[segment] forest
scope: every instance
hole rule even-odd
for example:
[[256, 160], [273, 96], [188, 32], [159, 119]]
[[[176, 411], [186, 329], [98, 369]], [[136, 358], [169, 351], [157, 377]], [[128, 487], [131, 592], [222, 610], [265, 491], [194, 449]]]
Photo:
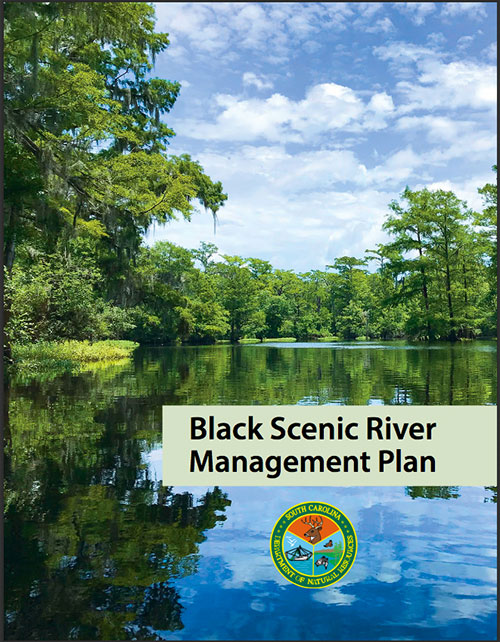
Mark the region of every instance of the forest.
[[152, 77], [155, 58], [169, 45], [167, 34], [155, 32], [154, 9], [147, 3], [8, 3], [5, 8], [5, 223], [4, 244], [7, 357], [12, 347], [64, 340], [130, 340], [145, 344], [238, 342], [243, 339], [383, 339], [456, 340], [496, 335], [496, 180], [478, 187], [483, 200], [483, 211], [475, 212], [451, 191], [406, 188], [389, 206], [384, 228], [389, 240], [358, 257], [340, 256], [323, 269], [300, 273], [276, 268], [262, 258], [221, 255], [214, 243], [204, 242], [190, 250], [165, 241], [147, 247], [143, 238], [153, 223], [164, 224], [179, 217], [190, 218], [199, 207], [215, 218], [228, 197], [221, 183], [208, 177], [199, 163], [186, 154], [176, 156], [168, 153], [169, 139], [175, 134], [162, 119], [173, 107], [180, 90], [179, 82]]

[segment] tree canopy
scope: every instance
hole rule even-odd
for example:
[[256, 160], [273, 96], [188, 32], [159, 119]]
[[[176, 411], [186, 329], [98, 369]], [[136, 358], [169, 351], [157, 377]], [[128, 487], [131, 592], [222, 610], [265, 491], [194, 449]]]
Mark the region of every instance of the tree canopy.
[[178, 82], [151, 76], [154, 60], [169, 44], [167, 34], [154, 32], [154, 9], [147, 3], [7, 3], [5, 10], [6, 234], [6, 265], [12, 268], [16, 246], [25, 240], [41, 251], [53, 251], [58, 243], [81, 235], [96, 241], [103, 265], [116, 253], [113, 271], [125, 268], [117, 264], [121, 257], [131, 258], [137, 254], [142, 236], [154, 220], [163, 223], [177, 216], [190, 218], [195, 198], [215, 216], [226, 198], [220, 182], [213, 182], [189, 155], [167, 155], [168, 140], [175, 134], [161, 118], [172, 109], [180, 90]]
[[299, 273], [275, 268], [262, 258], [221, 255], [214, 243], [203, 242], [198, 249], [185, 249], [165, 241], [148, 248], [143, 240], [152, 223], [164, 223], [179, 216], [189, 219], [197, 203], [215, 216], [227, 197], [220, 182], [214, 182], [188, 154], [171, 155], [167, 149], [174, 132], [165, 121], [181, 90], [178, 81], [153, 76], [155, 58], [169, 46], [168, 35], [156, 32], [154, 9], [149, 3], [34, 3], [7, 3], [5, 10], [5, 242], [7, 329], [8, 340], [21, 343], [61, 339], [132, 339], [148, 343], [236, 341], [246, 337], [313, 339], [331, 336], [347, 339], [379, 338], [458, 339], [494, 334], [496, 323], [496, 184], [489, 183], [479, 188], [485, 204], [482, 212], [474, 212], [451, 191], [406, 188], [398, 199], [391, 202], [384, 228], [390, 238], [361, 257], [338, 256], [324, 269]]

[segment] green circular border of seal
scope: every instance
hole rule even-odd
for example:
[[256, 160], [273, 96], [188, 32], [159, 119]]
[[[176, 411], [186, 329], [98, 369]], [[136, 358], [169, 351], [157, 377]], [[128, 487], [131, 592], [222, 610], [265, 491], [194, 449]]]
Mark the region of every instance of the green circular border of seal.
[[[320, 501], [306, 501], [289, 507], [280, 517], [275, 524], [270, 537], [270, 546], [271, 558], [279, 573], [288, 581], [301, 588], [316, 589], [323, 588], [333, 585], [344, 577], [352, 567], [357, 555], [357, 537], [353, 525], [344, 513], [333, 505]], [[288, 528], [301, 514], [295, 514], [287, 519], [286, 517], [289, 512], [300, 507], [307, 507], [303, 514], [317, 513], [323, 513], [338, 525], [344, 539], [344, 552], [341, 559], [332, 570], [317, 577], [326, 578], [330, 577], [328, 582], [315, 585], [306, 585], [312, 576], [299, 573], [289, 565], [284, 553], [283, 542], [284, 536]], [[336, 511], [340, 515], [339, 520], [328, 513], [328, 510], [318, 511], [310, 506], [319, 506]], [[346, 544], [348, 535], [353, 537], [353, 546], [349, 557], [349, 549]], [[334, 572], [343, 565], [343, 570], [339, 573]], [[282, 567], [287, 567], [289, 573], [282, 571]]]

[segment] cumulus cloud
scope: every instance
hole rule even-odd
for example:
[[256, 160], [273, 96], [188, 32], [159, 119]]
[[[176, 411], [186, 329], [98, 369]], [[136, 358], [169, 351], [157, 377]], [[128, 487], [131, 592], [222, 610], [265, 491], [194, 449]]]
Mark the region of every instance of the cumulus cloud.
[[440, 55], [435, 50], [427, 46], [413, 44], [415, 43], [400, 41], [395, 41], [387, 45], [383, 45], [374, 47], [373, 53], [382, 60], [397, 64], [412, 62], [416, 62], [431, 56]]
[[[177, 77], [190, 79], [191, 87], [167, 120], [179, 135], [171, 144], [172, 154], [188, 150], [215, 180], [221, 180], [230, 197], [219, 213], [219, 224], [215, 238], [210, 215], [195, 214], [190, 223], [179, 221], [157, 231], [150, 238], [167, 238], [186, 247], [196, 247], [201, 240], [215, 242], [221, 253], [263, 257], [280, 268], [304, 271], [322, 267], [343, 254], [362, 256], [365, 250], [387, 240], [381, 228], [391, 200], [397, 198], [407, 183], [414, 189], [442, 187], [452, 189], [474, 207], [481, 207], [477, 187], [491, 180], [489, 169], [495, 158], [494, 115], [496, 105], [495, 44], [478, 51], [477, 26], [450, 37], [448, 28], [425, 34], [425, 22], [463, 22], [474, 14], [463, 8], [451, 9], [439, 3], [211, 3], [185, 4], [167, 3], [159, 5], [160, 28], [170, 32], [175, 59], [169, 68], [180, 69]], [[411, 42], [402, 42], [385, 36], [401, 25], [419, 35]], [[301, 55], [301, 65], [290, 64], [291, 57]]]
[[[219, 111], [214, 121], [180, 122], [177, 128], [192, 137], [207, 140], [244, 141], [265, 140], [275, 142], [309, 142], [320, 135], [324, 136], [340, 130], [345, 131], [377, 130], [386, 127], [386, 120], [394, 111], [393, 99], [386, 92], [374, 93], [366, 104], [352, 88], [333, 83], [321, 83], [310, 88], [302, 100], [294, 100], [276, 92], [267, 99], [253, 98], [247, 99], [227, 94], [215, 95], [215, 104]], [[256, 77], [247, 75], [246, 83], [263, 82]]]
[[474, 36], [465, 35], [467, 36], [465, 36], [460, 37], [457, 41], [457, 48], [462, 51], [466, 50], [466, 49], [470, 48], [471, 45], [474, 39]]
[[[271, 63], [281, 63], [300, 54], [301, 48], [311, 51], [315, 46], [321, 47], [316, 38], [317, 34], [323, 33], [332, 36], [348, 30], [371, 33], [388, 33], [396, 30], [388, 14], [388, 3], [253, 3], [249, 2], [235, 3], [183, 3], [156, 3], [157, 29], [168, 32], [172, 43], [166, 55], [178, 57], [184, 52], [189, 59], [200, 58], [206, 54], [217, 55], [227, 61], [226, 55], [243, 56], [250, 50], [265, 56]], [[416, 15], [427, 12], [425, 3], [415, 3], [425, 5]]]
[[331, 7], [318, 3], [291, 4], [287, 3], [157, 3], [158, 29], [167, 31], [171, 36], [173, 50], [180, 44], [189, 49], [191, 55], [224, 54], [230, 49], [233, 54], [236, 50], [265, 52], [268, 59], [274, 62], [283, 62], [292, 54], [296, 53], [296, 43], [310, 40], [312, 35], [325, 28], [338, 31], [345, 28], [347, 18], [353, 13], [346, 3], [336, 3]]
[[366, 27], [366, 31], [369, 33], [387, 33], [395, 30], [394, 24], [392, 22], [389, 17], [385, 17], [373, 22], [375, 23]]
[[411, 132], [420, 137], [423, 130], [426, 135], [428, 141], [448, 142], [455, 141], [459, 136], [476, 131], [477, 125], [476, 121], [466, 120], [459, 120], [444, 116], [428, 115], [421, 116], [404, 116], [398, 119], [396, 125], [396, 129], [400, 131]]
[[[242, 145], [222, 154], [214, 150], [199, 154], [199, 159], [206, 171], [221, 180], [231, 197], [219, 215], [220, 224], [214, 238], [210, 216], [195, 215], [190, 223], [180, 222], [165, 228], [164, 236], [187, 247], [196, 247], [200, 241], [209, 239], [218, 246], [222, 254], [257, 255], [284, 269], [292, 267], [298, 270], [320, 269], [337, 257], [345, 254], [362, 256], [365, 250], [387, 240], [381, 226], [388, 212], [388, 203], [399, 195], [405, 184], [425, 184], [429, 161], [425, 153], [418, 153], [410, 146], [388, 153], [373, 166], [367, 167], [352, 150], [313, 150], [291, 153], [282, 145]], [[248, 246], [250, 237], [258, 243], [258, 252]]]
[[434, 181], [426, 183], [417, 183], [413, 189], [422, 189], [425, 187], [430, 190], [436, 190], [440, 189], [446, 191], [452, 191], [462, 200], [466, 202], [469, 207], [477, 211], [482, 211], [484, 204], [482, 197], [478, 192], [478, 187], [482, 186], [492, 181], [491, 173], [484, 173], [475, 175], [467, 180], [456, 181], [447, 179], [438, 181]]
[[496, 110], [496, 70], [494, 66], [477, 64], [469, 61], [444, 63], [435, 59], [427, 59], [419, 64], [420, 72], [417, 83], [402, 81], [398, 83], [397, 89], [408, 101], [401, 111], [428, 110], [437, 108], [448, 109], [456, 109], [462, 107], [476, 109], [487, 109]]
[[426, 40], [429, 46], [438, 49], [446, 43], [446, 38], [443, 33], [439, 32], [433, 32], [427, 35]]
[[369, 173], [370, 181], [380, 185], [385, 184], [394, 186], [405, 183], [410, 177], [414, 176], [415, 170], [424, 165], [425, 161], [424, 157], [415, 152], [410, 145], [405, 148], [397, 151], [389, 155], [383, 163], [373, 168]]
[[372, 96], [366, 108], [366, 113], [364, 123], [364, 129], [376, 130], [385, 128], [387, 124], [387, 118], [393, 114], [395, 109], [392, 97], [385, 92], [377, 93]]
[[472, 131], [468, 133], [460, 133], [456, 140], [448, 146], [442, 147], [437, 146], [432, 149], [426, 154], [425, 158], [428, 163], [436, 165], [440, 164], [445, 165], [452, 159], [467, 158], [468, 161], [483, 161], [489, 162], [485, 159], [494, 159], [496, 155], [496, 141], [494, 136], [488, 131], [483, 130], [481, 131]]
[[384, 3], [370, 2], [372, 3], [359, 3], [356, 8], [359, 16], [352, 22], [352, 26], [356, 29], [370, 33], [387, 33], [396, 29], [388, 16], [380, 17], [380, 13], [384, 11]]
[[441, 10], [441, 15], [445, 17], [454, 17], [465, 14], [470, 18], [481, 20], [487, 16], [486, 10], [483, 2], [448, 2], [443, 4]]
[[273, 82], [267, 77], [262, 75], [258, 75], [252, 72], [244, 72], [242, 79], [244, 85], [255, 86], [259, 90], [271, 89], [273, 86]]
[[429, 15], [435, 12], [436, 8], [435, 3], [431, 2], [399, 2], [393, 4], [399, 11], [407, 16], [417, 26], [423, 25]]
[[486, 58], [490, 60], [496, 64], [497, 58], [497, 44], [495, 43], [491, 43], [483, 52], [483, 54]]
[[487, 109], [496, 110], [496, 68], [492, 65], [482, 64], [468, 60], [446, 62], [442, 53], [433, 49], [402, 42], [396, 42], [389, 45], [374, 48], [374, 53], [383, 60], [399, 64], [403, 61], [414, 63], [416, 67], [415, 79], [399, 81], [395, 88], [402, 98], [402, 103], [399, 108], [400, 114], [418, 110], [449, 109], [468, 108], [480, 110]]
[[[363, 236], [373, 227], [376, 233], [389, 195], [380, 196], [376, 207], [372, 193], [369, 198], [363, 189], [354, 199], [347, 188], [339, 189], [339, 185], [353, 177], [363, 178], [367, 171], [350, 151], [316, 151], [293, 154], [286, 152], [282, 146], [275, 145], [260, 147], [247, 145], [222, 156], [215, 151], [199, 155], [199, 159], [209, 174], [218, 177], [232, 196], [220, 214], [220, 225], [214, 238], [212, 234], [210, 218], [203, 215], [195, 215], [190, 223], [179, 222], [155, 234], [156, 240], [166, 235], [171, 241], [195, 248], [200, 241], [209, 239], [217, 244], [221, 252], [246, 256], [257, 255], [284, 269], [294, 266], [298, 270], [306, 271], [314, 267], [321, 268], [333, 258], [336, 249], [343, 249], [350, 241], [351, 233], [336, 242], [329, 237], [337, 229], [352, 225], [356, 243], [351, 245], [351, 251], [365, 251]], [[359, 207], [367, 197], [371, 204], [365, 220], [359, 216]], [[249, 248], [248, 238], [254, 238], [258, 243], [258, 251]], [[375, 206], [380, 216], [373, 216]]]
[[496, 146], [495, 137], [487, 126], [487, 122], [481, 123], [476, 120], [455, 119], [445, 116], [428, 114], [423, 116], [404, 116], [398, 119], [395, 126], [397, 131], [403, 132], [410, 138], [418, 142], [426, 141], [427, 145], [426, 151], [420, 154], [421, 161], [429, 167], [447, 165], [450, 160], [467, 158], [468, 162], [475, 161], [481, 162], [486, 158], [494, 158]]

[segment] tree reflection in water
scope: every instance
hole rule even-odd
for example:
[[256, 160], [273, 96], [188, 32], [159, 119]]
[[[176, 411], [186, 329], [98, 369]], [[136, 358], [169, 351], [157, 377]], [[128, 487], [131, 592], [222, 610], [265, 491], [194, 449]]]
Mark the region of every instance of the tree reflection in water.
[[123, 497], [118, 497], [115, 487], [96, 485], [62, 497], [58, 509], [36, 523], [26, 519], [11, 502], [6, 527], [6, 548], [9, 552], [6, 565], [7, 637], [15, 639], [141, 639], [157, 638], [150, 629], [177, 630], [182, 628], [182, 608], [170, 580], [197, 572], [198, 546], [205, 539], [204, 532], [226, 518], [221, 512], [230, 502], [218, 488], [206, 493], [195, 506], [190, 493], [175, 494], [157, 482], [142, 480]]
[[[139, 349], [131, 363], [89, 372], [11, 382], [8, 425], [5, 434], [5, 567], [6, 634], [8, 639], [157, 639], [159, 631], [180, 631], [186, 624], [186, 635], [190, 635], [188, 616], [175, 589], [177, 579], [197, 573], [200, 546], [206, 532], [225, 520], [225, 508], [231, 503], [218, 487], [208, 492], [197, 503], [189, 493], [177, 493], [150, 476], [146, 461], [149, 453], [161, 447], [161, 404], [246, 404], [343, 403], [351, 405], [382, 404], [449, 404], [452, 367], [454, 404], [495, 403], [496, 362], [494, 348], [485, 342], [474, 346], [409, 346], [394, 342], [383, 346], [361, 345], [275, 348], [267, 346]], [[406, 494], [411, 499], [459, 499], [459, 488], [407, 487]], [[492, 496], [488, 501], [496, 501], [496, 489], [491, 488]], [[213, 585], [203, 588], [212, 596]]]
[[459, 486], [407, 486], [405, 489], [405, 494], [413, 499], [419, 498], [432, 499], [454, 499], [460, 497]]
[[10, 425], [6, 432], [6, 517], [5, 528], [6, 636], [10, 639], [156, 639], [153, 629], [176, 631], [182, 628], [182, 607], [172, 583], [174, 579], [196, 573], [199, 545], [205, 538], [205, 532], [225, 520], [224, 510], [231, 503], [219, 488], [208, 491], [196, 504], [191, 493], [178, 493], [149, 478], [143, 455], [159, 443], [161, 402], [145, 406], [130, 389], [130, 397], [118, 395], [111, 377], [103, 372], [83, 377], [70, 377], [21, 386], [10, 400]]

